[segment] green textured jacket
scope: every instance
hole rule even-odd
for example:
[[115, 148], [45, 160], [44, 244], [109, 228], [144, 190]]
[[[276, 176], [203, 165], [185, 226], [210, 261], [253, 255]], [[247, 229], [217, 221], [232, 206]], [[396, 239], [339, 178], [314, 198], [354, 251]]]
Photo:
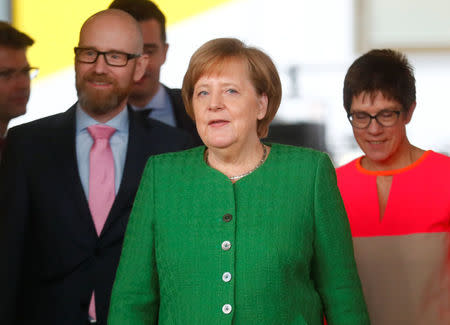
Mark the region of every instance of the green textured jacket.
[[322, 325], [324, 313], [330, 325], [357, 325], [370, 324], [354, 260], [351, 236], [346, 214], [336, 183], [335, 171], [327, 155], [308, 149], [272, 144], [272, 149], [265, 163], [251, 174], [233, 184], [223, 174], [207, 165], [203, 160], [204, 146], [181, 152], [154, 156], [147, 163], [126, 232], [123, 250], [113, 289], [109, 317], [109, 325], [171, 324], [206, 325], [229, 324], [279, 324]]

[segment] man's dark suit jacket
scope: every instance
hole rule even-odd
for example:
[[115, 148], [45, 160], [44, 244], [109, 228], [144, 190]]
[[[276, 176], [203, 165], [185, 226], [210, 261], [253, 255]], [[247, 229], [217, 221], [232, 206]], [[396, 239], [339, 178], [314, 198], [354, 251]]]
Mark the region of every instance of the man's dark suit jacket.
[[2, 153], [3, 149], [6, 144], [6, 139], [1, 136], [0, 137], [0, 160], [1, 162]]
[[136, 113], [129, 110], [129, 136], [126, 160], [120, 187], [107, 220], [98, 238], [79, 176], [75, 148], [75, 106], [65, 112], [13, 128], [8, 135], [8, 142], [0, 168], [0, 258], [2, 262], [0, 269], [0, 324], [55, 325], [85, 325], [88, 317], [88, 308], [92, 291], [96, 292], [98, 325], [106, 324], [110, 295], [120, 255], [126, 225], [142, 172], [148, 157], [155, 154], [185, 149], [191, 146], [193, 140], [187, 133]]
[[169, 88], [163, 85], [168, 94], [171, 101], [174, 112], [176, 123], [177, 128], [180, 128], [188, 132], [193, 137], [195, 145], [203, 145], [203, 143], [197, 132], [195, 124], [186, 112], [184, 104], [182, 98], [180, 89], [175, 89]]

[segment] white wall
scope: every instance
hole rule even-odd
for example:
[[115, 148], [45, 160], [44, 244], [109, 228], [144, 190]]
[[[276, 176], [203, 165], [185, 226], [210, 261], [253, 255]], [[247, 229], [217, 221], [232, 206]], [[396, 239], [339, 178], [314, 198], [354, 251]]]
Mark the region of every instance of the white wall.
[[[339, 165], [360, 154], [351, 134], [351, 129], [342, 106], [342, 91], [343, 79], [347, 68], [360, 53], [355, 52], [354, 39], [355, 32], [353, 0], [279, 0], [275, 2], [267, 0], [236, 0], [173, 26], [168, 29], [169, 52], [167, 61], [162, 70], [162, 81], [171, 87], [180, 87], [191, 55], [205, 41], [218, 37], [236, 37], [251, 45], [264, 49], [274, 59], [282, 78], [284, 94], [277, 121], [317, 121], [326, 124], [328, 148]], [[408, 130], [411, 142], [425, 149], [430, 149], [450, 153], [450, 140], [447, 124], [450, 119], [450, 109], [448, 105], [447, 94], [450, 81], [450, 53], [442, 54], [412, 54], [408, 56], [416, 70], [417, 88], [417, 109]], [[28, 114], [12, 122], [16, 124], [65, 110], [76, 100], [73, 68], [33, 85]]]

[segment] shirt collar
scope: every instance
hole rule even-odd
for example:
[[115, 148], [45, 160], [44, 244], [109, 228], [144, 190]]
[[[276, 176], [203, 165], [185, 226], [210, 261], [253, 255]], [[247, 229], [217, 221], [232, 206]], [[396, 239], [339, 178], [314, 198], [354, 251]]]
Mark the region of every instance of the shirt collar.
[[123, 109], [119, 114], [112, 119], [105, 123], [101, 123], [97, 121], [87, 114], [81, 107], [79, 103], [77, 103], [76, 112], [76, 132], [78, 133], [85, 130], [88, 127], [92, 125], [99, 124], [107, 125], [116, 129], [116, 132], [128, 132], [129, 124], [129, 114], [127, 108]]
[[[150, 109], [159, 110], [164, 109], [169, 106], [168, 103], [170, 103], [170, 99], [163, 85], [159, 84], [159, 86], [158, 90], [151, 100], [145, 105], [143, 109]], [[132, 105], [132, 110], [137, 111], [141, 109], [137, 107]]]

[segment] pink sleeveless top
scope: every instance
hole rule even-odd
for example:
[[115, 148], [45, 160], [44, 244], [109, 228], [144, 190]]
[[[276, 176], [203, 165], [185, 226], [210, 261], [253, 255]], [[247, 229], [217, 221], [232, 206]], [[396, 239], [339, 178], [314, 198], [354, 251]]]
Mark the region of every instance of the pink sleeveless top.
[[[372, 325], [397, 325], [401, 324], [416, 325], [450, 325], [450, 157], [427, 150], [415, 163], [402, 169], [378, 172], [368, 171], [361, 166], [361, 157], [337, 169], [338, 184], [347, 212], [354, 242], [355, 256]], [[380, 219], [376, 181], [376, 176], [393, 175], [392, 182], [384, 216]]]

